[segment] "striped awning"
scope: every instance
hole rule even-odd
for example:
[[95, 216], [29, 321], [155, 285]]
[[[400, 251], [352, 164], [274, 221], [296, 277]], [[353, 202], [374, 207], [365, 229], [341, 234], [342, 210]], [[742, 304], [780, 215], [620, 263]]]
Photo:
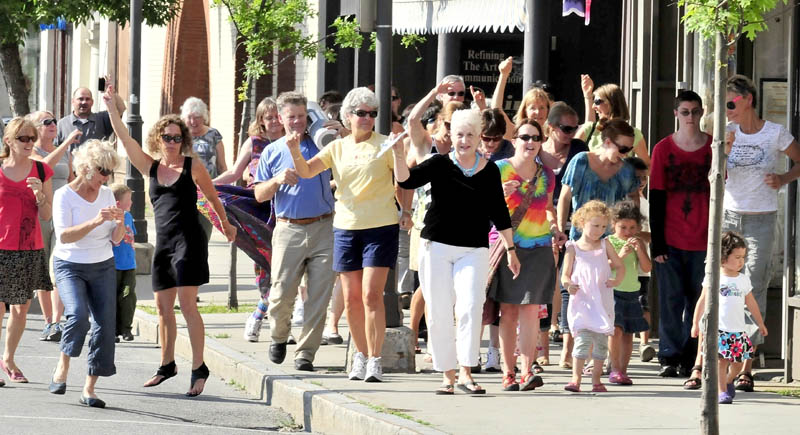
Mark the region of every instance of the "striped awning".
[[393, 31], [398, 34], [431, 34], [465, 32], [511, 32], [515, 30], [524, 31], [526, 17], [525, 0], [393, 0]]

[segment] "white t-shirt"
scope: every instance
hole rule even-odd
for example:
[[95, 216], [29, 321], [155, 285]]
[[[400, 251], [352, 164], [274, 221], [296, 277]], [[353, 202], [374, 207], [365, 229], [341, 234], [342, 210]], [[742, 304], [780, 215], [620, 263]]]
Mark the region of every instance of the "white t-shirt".
[[729, 124], [726, 131], [735, 131], [735, 139], [727, 163], [727, 179], [725, 185], [723, 209], [740, 212], [765, 212], [778, 211], [778, 199], [777, 190], [771, 188], [764, 181], [764, 175], [774, 172], [778, 156], [787, 149], [794, 139], [789, 131], [780, 125], [766, 120], [761, 130], [754, 134], [746, 134], [742, 132], [738, 124]]
[[111, 189], [105, 186], [101, 186], [97, 197], [94, 202], [88, 202], [77, 194], [68, 184], [54, 192], [53, 207], [53, 222], [56, 238], [56, 245], [52, 256], [59, 259], [75, 263], [88, 264], [101, 262], [113, 257], [111, 236], [116, 226], [115, 221], [106, 221], [92, 230], [80, 240], [72, 243], [61, 243], [61, 233], [66, 229], [80, 224], [95, 218], [102, 208], [115, 206], [116, 202]]
[[[752, 286], [749, 277], [743, 273], [739, 273], [737, 277], [731, 277], [721, 274], [720, 278], [719, 317], [719, 322], [718, 329], [727, 332], [743, 332], [746, 330], [745, 313], [745, 296], [751, 292]], [[709, 288], [707, 276], [703, 284], [704, 288]]]

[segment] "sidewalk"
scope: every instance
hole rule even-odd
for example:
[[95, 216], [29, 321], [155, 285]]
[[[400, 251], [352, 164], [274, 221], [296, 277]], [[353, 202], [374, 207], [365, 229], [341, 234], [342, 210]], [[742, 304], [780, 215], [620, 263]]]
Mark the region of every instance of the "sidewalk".
[[[432, 371], [431, 364], [424, 362], [424, 355], [417, 355], [417, 374], [385, 374], [383, 384], [348, 381], [344, 372], [346, 344], [322, 346], [314, 361], [315, 373], [301, 372], [293, 370], [293, 346], [289, 346], [286, 361], [278, 367], [268, 360], [269, 332], [265, 321], [260, 343], [249, 343], [242, 338], [244, 323], [250, 312], [204, 315], [206, 330], [206, 362], [215, 374], [243, 386], [248, 393], [288, 412], [308, 430], [323, 433], [441, 433], [464, 434], [511, 433], [585, 433], [610, 434], [625, 431], [637, 433], [654, 430], [664, 433], [684, 433], [697, 431], [700, 423], [701, 400], [699, 391], [686, 391], [681, 388], [682, 378], [663, 379], [657, 376], [658, 364], [641, 363], [635, 348], [630, 374], [636, 385], [626, 387], [607, 384], [609, 392], [572, 394], [562, 390], [571, 373], [554, 365], [545, 367], [544, 386], [531, 392], [502, 392], [500, 374], [479, 374], [474, 377], [488, 392], [483, 396], [435, 396], [433, 392], [441, 382], [441, 374]], [[798, 399], [765, 392], [738, 393], [733, 405], [720, 405], [720, 432], [725, 434], [750, 433], [757, 427], [761, 433], [785, 433], [797, 424]], [[220, 234], [215, 232], [209, 247], [211, 282], [200, 288], [200, 303], [226, 304], [230, 249]], [[256, 302], [259, 296], [252, 274], [252, 261], [239, 251], [237, 268], [239, 305]], [[149, 340], [157, 337], [157, 318], [137, 310], [138, 333]], [[154, 305], [149, 276], [137, 276], [137, 294], [140, 305]], [[183, 317], [178, 316], [179, 328], [177, 351], [182, 357], [190, 357]], [[763, 381], [758, 378], [777, 372], [765, 370], [757, 379], [757, 389], [768, 387], [785, 390], [787, 385]], [[557, 362], [561, 347], [551, 343], [551, 362]], [[346, 339], [348, 332], [343, 317], [340, 332]], [[584, 377], [583, 390], [590, 390], [589, 379]], [[485, 360], [486, 344], [484, 340], [482, 352]]]

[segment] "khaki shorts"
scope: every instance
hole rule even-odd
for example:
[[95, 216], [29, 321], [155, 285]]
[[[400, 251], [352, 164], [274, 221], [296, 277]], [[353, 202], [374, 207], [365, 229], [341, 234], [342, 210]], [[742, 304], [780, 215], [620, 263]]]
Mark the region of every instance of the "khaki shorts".
[[419, 271], [419, 254], [420, 236], [421, 230], [417, 229], [416, 227], [412, 227], [410, 234], [409, 251], [409, 264], [408, 269], [414, 271]]

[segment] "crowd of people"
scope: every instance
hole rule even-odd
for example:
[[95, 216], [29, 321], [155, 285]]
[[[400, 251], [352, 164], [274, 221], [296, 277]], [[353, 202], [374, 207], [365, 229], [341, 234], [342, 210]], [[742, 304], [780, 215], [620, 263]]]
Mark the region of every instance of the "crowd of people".
[[[295, 370], [312, 371], [319, 345], [342, 343], [338, 323], [344, 313], [354, 345], [347, 378], [369, 382], [383, 381], [382, 350], [386, 328], [385, 287], [393, 276], [417, 342], [424, 334], [434, 369], [444, 374], [437, 395], [486, 393], [472, 376], [476, 371], [499, 372], [503, 391], [531, 391], [543, 385], [544, 367], [550, 365], [549, 341], [564, 343], [559, 366], [573, 372], [565, 391], [581, 392], [581, 376], [591, 375], [593, 392], [606, 392], [603, 374], [611, 385], [633, 385], [628, 369], [638, 333], [642, 361], [658, 358], [660, 377], [688, 377], [683, 388], [701, 388], [700, 327], [707, 292], [720, 291], [720, 403], [732, 403], [736, 390], [753, 391], [752, 357], [765, 338], [766, 292], [777, 212], [777, 189], [800, 177], [800, 164], [778, 175], [773, 168], [782, 154], [800, 163], [800, 146], [784, 127], [758, 118], [754, 83], [738, 74], [727, 81], [727, 171], [720, 289], [711, 289], [704, 277], [710, 200], [711, 135], [700, 129], [704, 101], [693, 91], [679, 91], [673, 109], [679, 128], [649, 150], [641, 131], [630, 124], [630, 111], [620, 88], [613, 83], [596, 87], [588, 74], [579, 79], [585, 102], [585, 123], [580, 125], [578, 112], [539, 83], [524, 94], [518, 112], [510, 118], [501, 108], [513, 59], [498, 64], [499, 82], [491, 99], [456, 76], [447, 76], [417, 103], [402, 110], [399, 90], [392, 88], [392, 132], [388, 137], [374, 131], [380, 103], [370, 87], [358, 87], [345, 94], [326, 92], [318, 103], [336, 140], [321, 147], [309, 133], [309, 111], [319, 109], [294, 90], [261, 101], [235, 163], [227, 168], [222, 134], [209, 125], [208, 105], [194, 97], [185, 100], [180, 115], [165, 115], [154, 124], [141, 147], [128, 133], [120, 116], [125, 107], [110, 85], [102, 97], [108, 110], [94, 114], [92, 91], [80, 87], [73, 95], [73, 112], [59, 121], [46, 110], [12, 120], [4, 131], [0, 195], [0, 315], [10, 306], [1, 368], [11, 382], [28, 382], [14, 358], [34, 292], [38, 293], [46, 324], [41, 340], [60, 342], [60, 355], [48, 388], [55, 394], [65, 394], [70, 359], [78, 356], [89, 332], [89, 370], [79, 402], [96, 408], [106, 405], [95, 393], [97, 378], [115, 375], [114, 342], [133, 339], [130, 326], [136, 301], [130, 188], [106, 184], [120, 161], [114, 143], [122, 145], [132, 165], [147, 175], [157, 231], [152, 280], [159, 320], [160, 366], [144, 386], [152, 388], [177, 375], [175, 298], [187, 323], [193, 356], [188, 397], [201, 394], [210, 372], [204, 363], [204, 323], [197, 306], [198, 287], [209, 281], [208, 242], [214, 226], [255, 260], [261, 300], [244, 325], [244, 338], [257, 343], [264, 320], [269, 321], [269, 360], [282, 364], [292, 343]], [[651, 283], [658, 286], [658, 352], [649, 344]], [[489, 329], [489, 348], [484, 362], [480, 351], [484, 329]], [[297, 339], [291, 334], [293, 325], [302, 329]]]

